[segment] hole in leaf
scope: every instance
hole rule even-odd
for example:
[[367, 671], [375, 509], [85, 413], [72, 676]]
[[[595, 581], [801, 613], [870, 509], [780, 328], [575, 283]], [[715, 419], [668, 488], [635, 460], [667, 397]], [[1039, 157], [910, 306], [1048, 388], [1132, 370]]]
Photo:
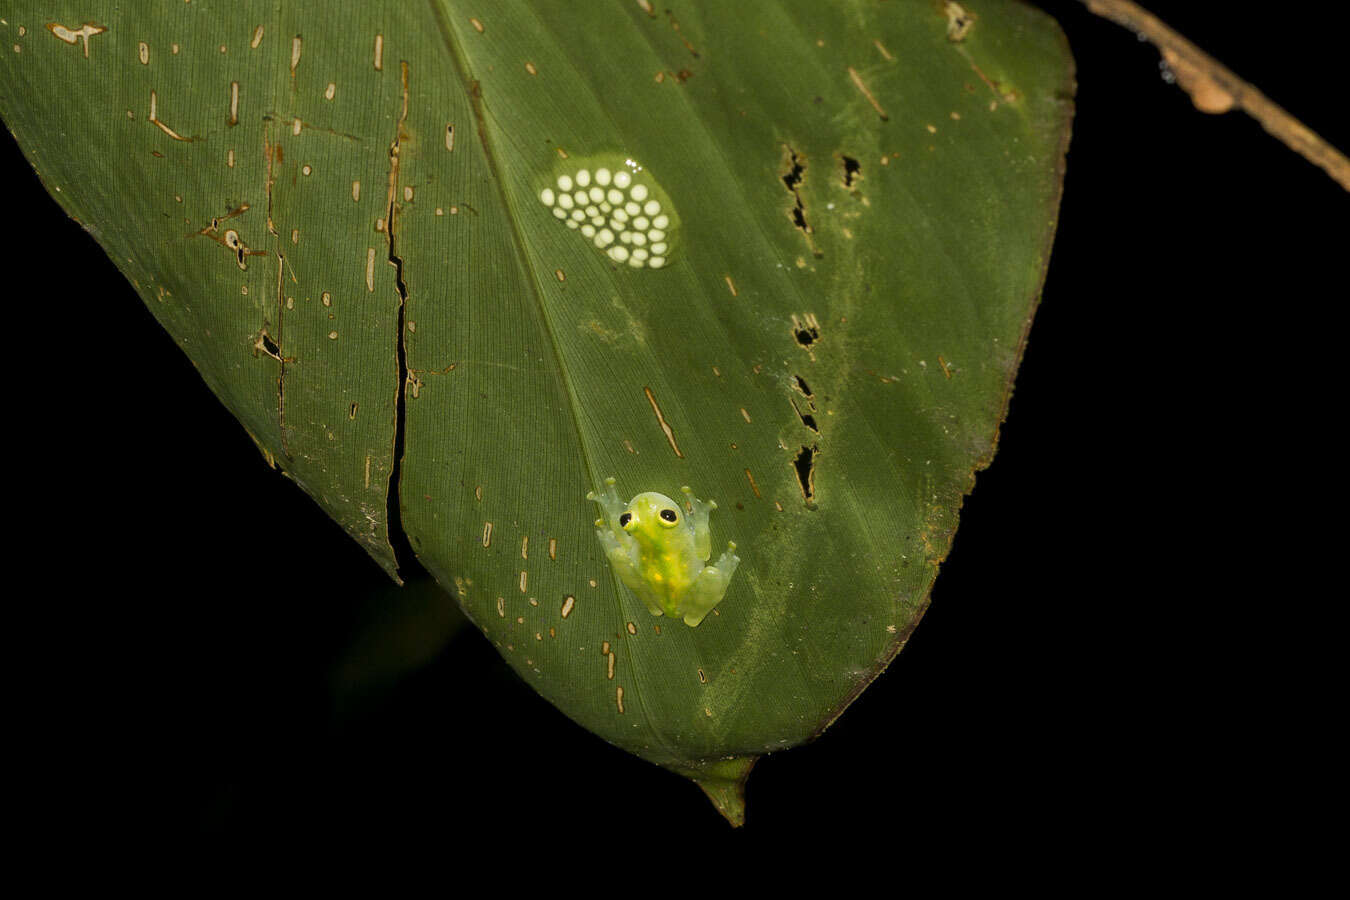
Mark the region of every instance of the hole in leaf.
[[[784, 148], [786, 155], [784, 160], [786, 169], [781, 176], [781, 180], [792, 195], [794, 203], [790, 213], [793, 222], [796, 227], [809, 236], [813, 231], [806, 218], [804, 204], [797, 188], [804, 182], [805, 158], [796, 153], [792, 147], [785, 144]], [[820, 255], [812, 243], [812, 255]]]
[[817, 445], [807, 446], [803, 445], [792, 463], [804, 498], [808, 508], [814, 508], [814, 468], [815, 460], [819, 453]]
[[805, 398], [805, 412], [796, 399], [789, 397], [794, 410], [803, 424], [817, 434], [821, 432], [814, 416], [815, 408], [813, 394], [804, 379], [798, 375], [793, 375], [793, 387], [795, 391]]
[[859, 161], [853, 158], [846, 156], [842, 156], [842, 159], [844, 168], [843, 183], [845, 187], [852, 187], [856, 179], [860, 177], [861, 165]]

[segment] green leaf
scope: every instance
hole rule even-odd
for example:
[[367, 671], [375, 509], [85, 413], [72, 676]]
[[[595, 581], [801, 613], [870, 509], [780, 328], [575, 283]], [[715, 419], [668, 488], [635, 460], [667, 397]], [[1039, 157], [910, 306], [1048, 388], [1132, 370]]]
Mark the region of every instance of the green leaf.
[[[56, 198], [95, 235], [259, 445], [392, 573], [388, 489], [397, 484], [402, 528], [424, 564], [529, 683], [575, 720], [607, 740], [698, 781], [730, 820], [742, 816], [741, 787], [755, 757], [817, 736], [888, 663], [917, 624], [976, 470], [989, 462], [1047, 262], [1071, 112], [1072, 62], [1054, 22], [1022, 4], [752, 2], [661, 7], [642, 2], [484, 2], [471, 10], [447, 2], [405, 3], [332, 17], [317, 4], [190, 3], [171, 10], [128, 4], [58, 9], [49, 21], [7, 21], [0, 111]], [[723, 601], [698, 628], [650, 615], [609, 569], [584, 495], [610, 475], [625, 497], [647, 490], [714, 498], [713, 553], [734, 539], [742, 562]], [[564, 225], [559, 177], [628, 170], [671, 221], [642, 248]]]

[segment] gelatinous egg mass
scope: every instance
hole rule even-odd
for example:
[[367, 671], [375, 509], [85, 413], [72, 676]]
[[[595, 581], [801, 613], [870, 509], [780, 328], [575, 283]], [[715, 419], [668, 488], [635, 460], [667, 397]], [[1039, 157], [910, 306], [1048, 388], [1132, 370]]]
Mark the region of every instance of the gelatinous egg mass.
[[632, 159], [620, 154], [581, 160], [571, 160], [553, 174], [552, 180], [538, 191], [538, 199], [562, 225], [572, 230], [615, 263], [624, 264], [635, 269], [659, 269], [669, 264], [678, 220], [668, 195], [645, 168]]

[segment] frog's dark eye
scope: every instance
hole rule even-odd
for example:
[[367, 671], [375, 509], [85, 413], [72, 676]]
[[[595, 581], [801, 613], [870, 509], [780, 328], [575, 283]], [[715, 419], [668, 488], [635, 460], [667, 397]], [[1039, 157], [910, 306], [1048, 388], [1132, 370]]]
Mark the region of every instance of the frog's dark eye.
[[663, 509], [659, 514], [661, 518], [667, 522], [677, 522], [677, 513], [672, 509]]
[[621, 527], [626, 527], [632, 517], [630, 513], [624, 512], [626, 513], [621, 514], [618, 521]]

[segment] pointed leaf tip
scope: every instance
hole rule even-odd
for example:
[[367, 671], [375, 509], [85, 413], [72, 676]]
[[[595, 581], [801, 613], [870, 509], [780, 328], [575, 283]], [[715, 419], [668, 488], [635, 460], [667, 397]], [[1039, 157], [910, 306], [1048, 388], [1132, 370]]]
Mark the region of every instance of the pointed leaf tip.
[[744, 789], [746, 781], [758, 757], [728, 759], [711, 764], [697, 774], [685, 773], [698, 784], [708, 798], [734, 829], [745, 825], [745, 800]]

